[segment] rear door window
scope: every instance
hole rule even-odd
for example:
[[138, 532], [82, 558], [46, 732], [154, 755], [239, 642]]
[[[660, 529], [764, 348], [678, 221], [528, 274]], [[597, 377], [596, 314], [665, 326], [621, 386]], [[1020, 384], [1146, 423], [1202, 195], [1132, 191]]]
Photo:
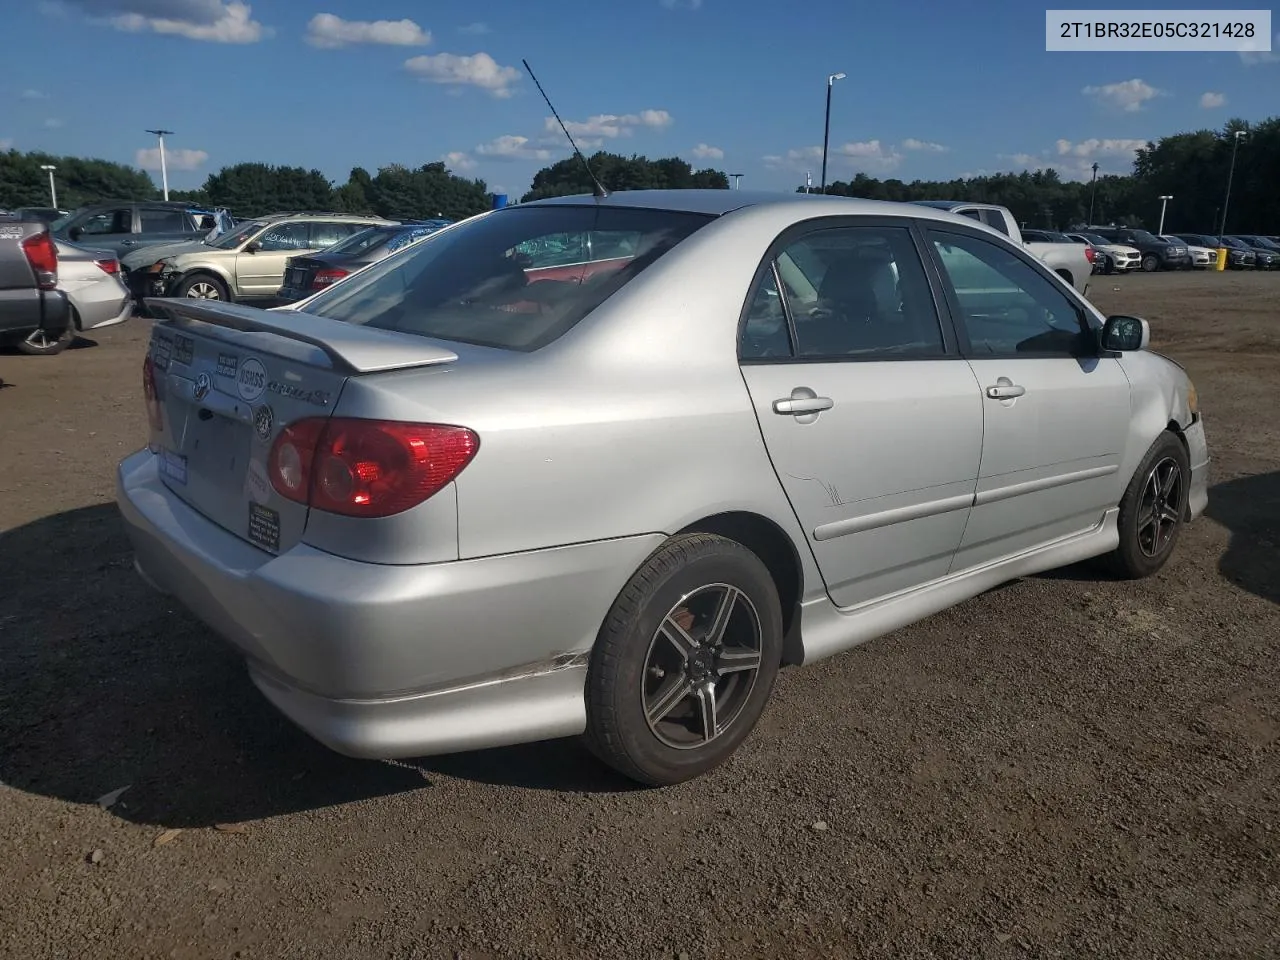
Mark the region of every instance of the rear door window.
[[[509, 208], [459, 224], [427, 242], [408, 246], [306, 304], [306, 312], [339, 320], [430, 337], [515, 350], [533, 350], [556, 339], [659, 258], [713, 218], [706, 215], [683, 212], [574, 205]], [[601, 241], [599, 253], [592, 253], [597, 236]]]
[[181, 234], [185, 232], [189, 223], [188, 215], [183, 211], [176, 209], [152, 208], [142, 208], [139, 213], [142, 234]]

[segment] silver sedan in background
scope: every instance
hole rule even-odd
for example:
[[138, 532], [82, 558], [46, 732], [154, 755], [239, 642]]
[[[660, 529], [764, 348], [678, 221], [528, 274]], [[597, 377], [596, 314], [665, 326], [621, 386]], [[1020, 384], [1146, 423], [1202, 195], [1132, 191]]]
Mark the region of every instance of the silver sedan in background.
[[735, 752], [761, 716], [781, 665], [813, 663], [1015, 578], [1094, 557], [1121, 578], [1151, 576], [1171, 558], [1182, 527], [1206, 508], [1208, 457], [1195, 389], [1180, 366], [1148, 349], [1149, 327], [1140, 317], [1105, 317], [1035, 256], [988, 227], [938, 209], [844, 198], [691, 190], [558, 198], [489, 212], [424, 239], [314, 295], [300, 312], [177, 299], [147, 301], [166, 318], [155, 325], [143, 375], [151, 437], [118, 467], [118, 499], [143, 577], [180, 600], [245, 655], [254, 684], [288, 717], [332, 749], [370, 759], [408, 757], [580, 734], [603, 760], [643, 784], [673, 784], [707, 772]]
[[118, 259], [112, 251], [96, 250], [56, 240], [58, 263], [58, 288], [66, 293], [72, 305], [74, 328], [80, 332], [117, 325], [128, 319], [132, 311], [132, 303], [129, 291], [123, 282]]

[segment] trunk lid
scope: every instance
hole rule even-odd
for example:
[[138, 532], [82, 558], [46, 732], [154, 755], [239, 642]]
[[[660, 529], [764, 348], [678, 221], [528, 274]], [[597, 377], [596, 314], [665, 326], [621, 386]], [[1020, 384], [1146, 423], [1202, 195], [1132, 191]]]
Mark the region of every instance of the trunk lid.
[[309, 507], [279, 495], [270, 483], [269, 456], [275, 437], [290, 423], [308, 417], [330, 417], [348, 377], [457, 360], [456, 353], [418, 338], [286, 311], [268, 311], [238, 305], [187, 299], [147, 299], [147, 308], [162, 319], [153, 328], [148, 354], [152, 364], [159, 418], [152, 423], [148, 445], [158, 457], [163, 484], [176, 496], [217, 525], [271, 553], [285, 552], [303, 538]]
[[295, 296], [302, 297], [314, 292], [310, 288], [312, 280], [319, 269], [325, 264], [316, 256], [304, 256], [291, 257], [287, 264], [283, 280], [282, 287], [292, 291]]

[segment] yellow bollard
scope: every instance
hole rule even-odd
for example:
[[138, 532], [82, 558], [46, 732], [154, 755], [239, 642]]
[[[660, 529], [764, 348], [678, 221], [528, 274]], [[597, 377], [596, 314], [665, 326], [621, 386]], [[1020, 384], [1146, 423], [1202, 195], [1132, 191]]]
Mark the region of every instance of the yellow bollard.
[[1228, 260], [1228, 252], [1227, 248], [1220, 247], [1217, 251], [1217, 261], [1215, 267], [1217, 271], [1224, 271], [1226, 268]]

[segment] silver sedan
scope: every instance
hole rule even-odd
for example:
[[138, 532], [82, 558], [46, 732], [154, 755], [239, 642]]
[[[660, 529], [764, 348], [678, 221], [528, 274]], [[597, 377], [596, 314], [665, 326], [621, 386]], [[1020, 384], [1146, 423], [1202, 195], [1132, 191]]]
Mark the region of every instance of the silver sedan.
[[310, 298], [303, 312], [162, 299], [143, 375], [151, 438], [118, 467], [118, 497], [143, 577], [181, 601], [246, 656], [254, 683], [287, 717], [334, 750], [366, 758], [410, 757], [582, 734], [599, 757], [638, 782], [669, 785], [707, 772], [736, 751], [763, 713], [779, 668], [821, 660], [1021, 576], [1096, 557], [1117, 577], [1148, 577], [1170, 560], [1182, 526], [1205, 510], [1209, 461], [1196, 393], [1181, 367], [1148, 349], [1149, 327], [1140, 317], [1105, 317], [1029, 253], [977, 222], [917, 205], [734, 191], [676, 191], [561, 198], [498, 210], [449, 227]]
[[73, 320], [76, 330], [83, 331], [108, 327], [121, 323], [128, 319], [132, 312], [131, 296], [121, 277], [119, 261], [112, 251], [91, 249], [61, 241], [55, 241], [58, 258], [58, 289], [65, 291], [74, 311]]

